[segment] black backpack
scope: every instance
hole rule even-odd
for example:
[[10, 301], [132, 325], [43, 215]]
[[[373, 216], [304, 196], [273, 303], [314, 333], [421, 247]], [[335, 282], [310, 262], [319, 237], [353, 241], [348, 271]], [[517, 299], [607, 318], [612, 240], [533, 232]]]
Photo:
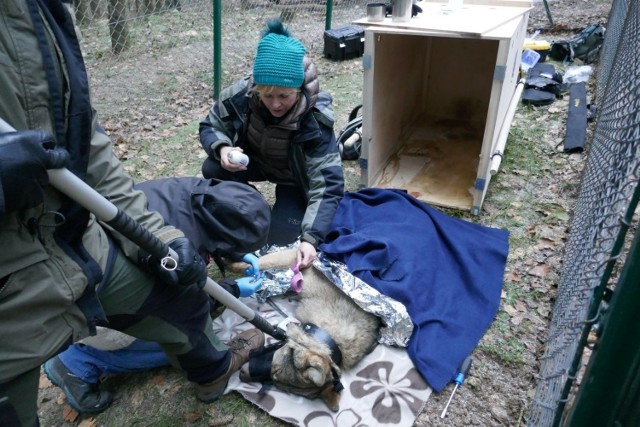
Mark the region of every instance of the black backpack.
[[353, 109], [349, 115], [348, 122], [339, 133], [337, 140], [338, 149], [343, 160], [356, 160], [361, 156], [362, 136], [361, 130], [362, 124], [362, 116], [358, 116], [358, 113], [362, 107], [362, 103]]
[[593, 24], [581, 31], [581, 33], [569, 39], [560, 41], [554, 41], [551, 45], [549, 56], [556, 60], [566, 62], [572, 62], [576, 57], [586, 63], [590, 63], [595, 61], [602, 45], [604, 40], [605, 28], [599, 24]]

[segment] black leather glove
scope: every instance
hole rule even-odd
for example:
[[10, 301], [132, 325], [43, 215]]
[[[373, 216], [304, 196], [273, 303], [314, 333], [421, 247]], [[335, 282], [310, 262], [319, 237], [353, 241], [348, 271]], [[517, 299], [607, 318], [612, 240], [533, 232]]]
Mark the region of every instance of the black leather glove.
[[188, 286], [194, 284], [202, 289], [206, 283], [208, 275], [207, 265], [189, 239], [184, 236], [181, 231], [174, 229], [165, 229], [158, 230], [155, 234], [162, 241], [168, 240], [167, 244], [176, 254], [178, 258], [178, 266], [173, 270], [168, 270], [161, 265], [161, 261], [145, 252], [143, 250], [140, 255], [140, 263], [145, 266], [165, 283], [172, 285]]
[[411, 17], [413, 17], [417, 16], [418, 13], [422, 13], [423, 12], [422, 8], [418, 6], [415, 4], [412, 5], [412, 10]]
[[29, 130], [0, 134], [0, 215], [10, 212], [37, 206], [43, 199], [43, 188], [49, 184], [47, 169], [57, 169], [65, 166], [69, 158], [69, 154], [65, 149], [56, 147], [56, 144], [51, 133], [41, 130]]

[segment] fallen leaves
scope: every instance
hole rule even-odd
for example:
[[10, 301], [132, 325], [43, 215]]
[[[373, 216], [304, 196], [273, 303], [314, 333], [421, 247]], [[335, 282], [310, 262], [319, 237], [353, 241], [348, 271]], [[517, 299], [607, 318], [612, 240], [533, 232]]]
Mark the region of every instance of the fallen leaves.
[[68, 422], [74, 422], [78, 419], [79, 415], [80, 414], [68, 405], [64, 405], [66, 406], [63, 409], [63, 419]]
[[153, 383], [156, 385], [164, 385], [166, 381], [166, 379], [164, 375], [154, 375], [151, 379], [152, 383]]
[[211, 406], [208, 412], [212, 418], [208, 421], [208, 426], [213, 427], [223, 426], [230, 424], [234, 420], [234, 416], [231, 414], [222, 414], [216, 406]]
[[549, 266], [546, 264], [539, 264], [529, 269], [527, 273], [532, 276], [543, 278], [546, 276], [549, 270]]
[[193, 412], [189, 412], [184, 415], [184, 418], [187, 423], [193, 423], [201, 419], [202, 418], [202, 414], [201, 413]]
[[41, 374], [39, 378], [39, 389], [43, 389], [51, 387], [53, 385], [46, 375], [45, 374]]
[[78, 425], [78, 427], [95, 427], [98, 425], [96, 420], [93, 418], [89, 418], [81, 421]]

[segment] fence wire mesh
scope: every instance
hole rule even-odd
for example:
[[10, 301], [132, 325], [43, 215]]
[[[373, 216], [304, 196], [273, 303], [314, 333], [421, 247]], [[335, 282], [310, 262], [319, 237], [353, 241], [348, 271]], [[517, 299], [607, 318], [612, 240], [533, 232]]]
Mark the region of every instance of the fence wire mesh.
[[[138, 55], [164, 52], [175, 47], [193, 45], [199, 47], [199, 56], [208, 58], [208, 65], [212, 68], [213, 42], [213, 0], [75, 0], [73, 4], [77, 25], [83, 37], [83, 51], [88, 61], [102, 61], [103, 66], [113, 66], [113, 61]], [[357, 19], [365, 17], [367, 0], [334, 0], [328, 8], [327, 1], [307, 0], [223, 0], [221, 15], [221, 50], [222, 54], [221, 83], [225, 86], [250, 72], [256, 47], [268, 19], [278, 17], [282, 20], [294, 36], [303, 42], [312, 57], [323, 55], [323, 35], [329, 21], [331, 29], [348, 24]], [[188, 65], [189, 58], [176, 58], [181, 61]]]
[[[211, 41], [211, 2], [206, 0], [75, 0], [73, 4], [76, 24], [82, 36], [84, 55], [90, 60], [110, 57], [114, 59], [133, 56], [146, 52], [157, 52], [197, 41]], [[123, 55], [118, 58], [113, 55]]]
[[640, 52], [640, 2], [628, 0], [616, 0], [612, 5], [609, 23], [601, 55], [600, 69], [597, 81], [598, 117], [582, 179], [580, 193], [573, 216], [569, 241], [566, 246], [561, 279], [540, 369], [535, 396], [527, 421], [530, 426], [561, 425], [564, 411], [569, 406], [577, 387], [587, 337], [594, 336], [593, 326], [599, 321], [598, 313], [606, 304], [602, 303], [604, 290], [613, 287], [611, 274], [615, 261], [622, 259], [626, 232], [629, 227], [637, 227], [637, 218], [632, 219], [637, 203], [640, 166], [640, 68], [638, 52]]

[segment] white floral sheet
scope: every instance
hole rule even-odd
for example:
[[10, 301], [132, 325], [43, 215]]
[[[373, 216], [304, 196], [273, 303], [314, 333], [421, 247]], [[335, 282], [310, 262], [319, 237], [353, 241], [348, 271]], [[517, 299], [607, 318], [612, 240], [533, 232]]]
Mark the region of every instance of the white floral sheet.
[[[431, 394], [431, 390], [415, 368], [405, 349], [391, 347], [380, 344], [356, 366], [348, 372], [344, 372], [341, 379], [344, 389], [341, 393], [339, 412], [333, 412], [319, 399], [312, 400], [296, 395], [280, 391], [273, 386], [260, 393], [262, 383], [243, 383], [236, 374], [232, 377], [225, 392], [237, 391], [245, 398], [267, 412], [272, 416], [294, 425], [313, 427], [387, 426], [406, 427], [412, 426]], [[214, 323], [214, 327], [220, 338], [226, 341], [242, 330], [254, 327], [228, 308]], [[267, 304], [260, 304], [253, 298], [245, 298], [242, 300], [272, 324], [278, 324], [284, 317]], [[284, 297], [275, 299], [278, 307], [287, 314], [293, 313], [296, 303]], [[276, 341], [272, 338], [267, 336], [267, 345]]]

